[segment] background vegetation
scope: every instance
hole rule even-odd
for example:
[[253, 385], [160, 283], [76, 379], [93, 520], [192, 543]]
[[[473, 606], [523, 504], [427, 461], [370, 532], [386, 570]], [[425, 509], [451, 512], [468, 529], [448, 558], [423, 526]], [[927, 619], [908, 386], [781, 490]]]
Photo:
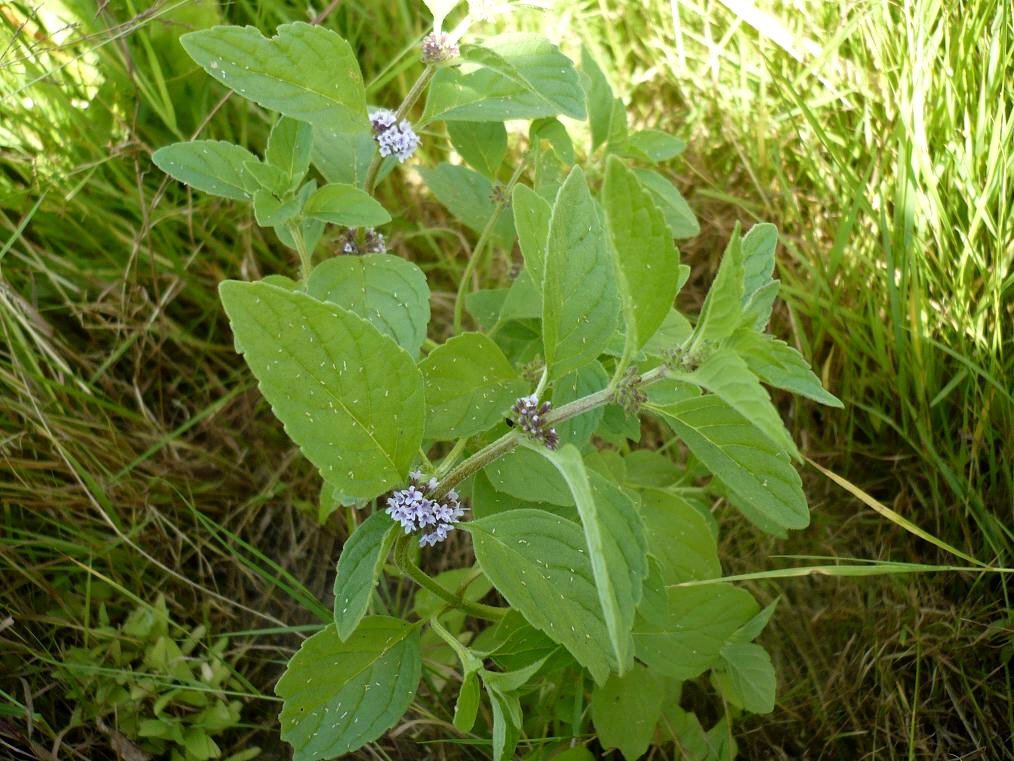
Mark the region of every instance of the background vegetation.
[[[179, 748], [198, 756], [214, 742], [226, 755], [259, 745], [269, 758], [280, 754], [271, 686], [301, 630], [319, 619], [345, 529], [340, 519], [317, 527], [317, 480], [263, 404], [233, 346], [215, 290], [219, 279], [292, 271], [289, 253], [229, 202], [187, 193], [150, 164], [153, 149], [197, 134], [262, 146], [269, 123], [204, 76], [176, 44], [179, 33], [225, 20], [269, 29], [286, 20], [320, 18], [357, 48], [374, 102], [394, 106], [420, 68], [415, 48], [428, 20], [414, 0], [339, 2], [312, 8], [287, 0], [48, 2], [4, 4], [0, 45], [0, 569], [0, 754], [18, 758], [130, 758], [127, 715], [87, 709], [150, 697], [148, 750]], [[684, 305], [694, 312], [734, 222], [773, 221], [784, 234], [779, 263], [785, 301], [775, 331], [802, 350], [847, 408], [839, 412], [796, 401], [784, 410], [807, 454], [943, 540], [993, 566], [1014, 565], [1014, 399], [1014, 8], [1005, 0], [805, 0], [753, 3], [742, 0], [573, 0], [547, 12], [525, 11], [500, 25], [539, 27], [573, 56], [585, 40], [600, 48], [613, 85], [632, 103], [641, 123], [683, 135], [691, 144], [677, 179], [702, 222], [702, 233], [681, 250], [694, 272]], [[951, 573], [842, 579], [817, 577], [753, 583], [760, 600], [782, 599], [764, 641], [776, 659], [781, 681], [777, 712], [739, 725], [743, 758], [1001, 758], [1014, 756], [1010, 670], [1014, 633], [1007, 576]], [[793, 564], [785, 554], [951, 563], [953, 559], [875, 513], [813, 469], [806, 469], [814, 525], [783, 542], [742, 526], [725, 527], [723, 554], [729, 574]], [[470, 238], [449, 224], [411, 170], [389, 185], [387, 203], [431, 224], [390, 231], [394, 247], [430, 272], [435, 323], [453, 314], [452, 285], [467, 259]], [[363, 757], [417, 758], [415, 738], [446, 739], [450, 710], [431, 679], [406, 722]], [[483, 747], [442, 742], [431, 746], [442, 757], [482, 758]]]

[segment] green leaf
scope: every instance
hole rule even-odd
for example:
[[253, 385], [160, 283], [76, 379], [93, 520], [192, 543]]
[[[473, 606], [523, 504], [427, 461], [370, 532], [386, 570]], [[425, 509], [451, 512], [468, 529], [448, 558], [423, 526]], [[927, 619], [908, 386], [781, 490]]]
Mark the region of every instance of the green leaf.
[[537, 288], [530, 273], [526, 270], [522, 270], [509, 288], [498, 319], [502, 322], [514, 319], [540, 319], [542, 312], [542, 304], [541, 289]]
[[717, 343], [730, 336], [739, 324], [742, 307], [741, 303], [743, 292], [743, 258], [741, 240], [737, 224], [720, 264], [719, 269], [705, 299], [695, 329], [692, 347], [696, 347], [705, 342]]
[[732, 640], [738, 642], [748, 642], [754, 640], [764, 629], [777, 606], [778, 598], [763, 609], [735, 633]]
[[[671, 309], [668, 313], [659, 327], [643, 347], [644, 352], [649, 356], [663, 356], [668, 351], [680, 346], [692, 335], [693, 329], [688, 320], [675, 309]], [[680, 265], [682, 279], [682, 269], [687, 265]]]
[[500, 122], [516, 119], [532, 119], [563, 114], [578, 119], [585, 119], [585, 109], [578, 75], [571, 62], [557, 47], [541, 36], [527, 33], [511, 33], [488, 39], [481, 45], [461, 45], [462, 59], [481, 67], [465, 72], [461, 68], [449, 67], [440, 69], [432, 80], [429, 90], [423, 120]]
[[492, 241], [501, 247], [508, 248], [513, 244], [514, 228], [511, 215], [503, 212], [492, 200], [493, 186], [488, 179], [468, 168], [443, 162], [436, 167], [418, 169], [425, 183], [441, 203], [460, 221], [475, 231], [481, 234], [492, 216], [498, 214], [492, 233]]
[[740, 325], [746, 328], [762, 332], [768, 324], [775, 300], [780, 292], [780, 281], [773, 280], [755, 291], [749, 299], [743, 309]]
[[364, 191], [351, 185], [336, 183], [330, 183], [319, 188], [309, 197], [304, 206], [303, 213], [311, 218], [330, 223], [351, 227], [368, 227], [380, 225], [390, 221], [391, 217], [381, 204]]
[[485, 467], [484, 471], [494, 488], [519, 499], [530, 502], [544, 502], [561, 506], [571, 506], [575, 503], [566, 482], [553, 465], [546, 460], [536, 451], [520, 446]]
[[363, 124], [368, 120], [363, 80], [354, 52], [349, 44], [333, 31], [301, 22], [280, 25], [274, 38], [265, 38], [255, 27], [219, 26], [182, 35], [179, 40], [190, 56], [211, 76], [227, 87], [264, 107], [298, 120], [321, 124]]
[[[312, 254], [323, 234], [325, 222], [301, 216], [299, 225], [305, 247]], [[287, 225], [276, 225], [274, 229], [276, 234], [283, 244], [294, 250], [298, 248]], [[316, 189], [316, 180], [310, 179], [300, 188], [296, 196], [301, 207], [305, 205], [306, 201]]]
[[446, 126], [452, 146], [470, 166], [491, 180], [495, 180], [497, 171], [502, 164], [507, 152], [507, 132], [502, 122], [477, 122], [449, 121]]
[[425, 437], [431, 439], [451, 439], [470, 436], [488, 429], [503, 419], [513, 402], [527, 391], [529, 384], [518, 373], [491, 339], [479, 333], [465, 333], [455, 337], [433, 350], [419, 365], [425, 382], [427, 411]]
[[[323, 233], [324, 223], [304, 218], [298, 225], [306, 250], [312, 253], [321, 240]], [[298, 250], [296, 243], [289, 225], [277, 225], [272, 228], [279, 241], [285, 246], [294, 251]]]
[[344, 129], [334, 125], [314, 125], [312, 161], [327, 182], [331, 183], [350, 184], [358, 188], [363, 188], [369, 167], [378, 151], [369, 122], [365, 122], [356, 128]]
[[585, 464], [588, 469], [594, 470], [607, 478], [622, 484], [626, 483], [626, 468], [624, 458], [614, 449], [593, 449], [584, 453]]
[[196, 140], [168, 145], [154, 152], [151, 159], [161, 170], [183, 183], [203, 192], [236, 200], [249, 200], [251, 196], [247, 189], [244, 164], [249, 161], [257, 161], [256, 157], [244, 148], [224, 141], [208, 140]]
[[493, 716], [493, 730], [492, 735], [493, 761], [506, 761], [512, 758], [520, 737], [521, 711], [517, 696], [507, 695], [497, 690], [488, 690]]
[[563, 646], [591, 672], [597, 683], [604, 683], [609, 675], [612, 653], [585, 541], [580, 527], [575, 523], [539, 510], [522, 509], [509, 511], [460, 525], [472, 535], [477, 559], [483, 570], [511, 605], [527, 619], [529, 623]]
[[453, 720], [455, 728], [464, 733], [470, 732], [475, 723], [480, 700], [481, 691], [478, 675], [474, 671], [466, 674], [463, 679], [455, 705]]
[[627, 336], [634, 349], [639, 349], [652, 337], [672, 310], [678, 287], [679, 261], [670, 230], [662, 213], [634, 174], [616, 157], [609, 158], [603, 192], [603, 202], [627, 321]]
[[[576, 511], [573, 505], [561, 506], [541, 501], [526, 501], [505, 492], [498, 491], [493, 485], [485, 471], [481, 471], [472, 476], [472, 513], [477, 519], [509, 510], [520, 509], [539, 509], [573, 520], [577, 519]], [[551, 475], [559, 479], [559, 474], [549, 466]], [[565, 482], [562, 487], [566, 489]]]
[[562, 162], [566, 164], [573, 164], [576, 160], [573, 142], [564, 125], [557, 118], [544, 118], [532, 122], [529, 131], [529, 137], [530, 145], [536, 145], [543, 141], [547, 141]]
[[331, 758], [351, 752], [376, 739], [397, 722], [411, 704], [421, 676], [421, 662], [418, 627], [397, 619], [376, 616], [366, 618], [344, 643], [331, 625], [304, 641], [275, 687], [275, 694], [284, 699], [280, 717], [282, 738], [294, 747], [294, 761]]
[[499, 288], [495, 289], [481, 289], [465, 295], [466, 308], [481, 328], [490, 331], [497, 324], [503, 304], [509, 292], [509, 288]]
[[543, 141], [537, 141], [530, 146], [531, 161], [534, 167], [534, 177], [533, 186], [535, 191], [546, 200], [551, 202], [555, 199], [568, 174], [568, 167], [552, 145], [543, 143]]
[[656, 204], [662, 211], [670, 227], [673, 238], [682, 239], [694, 237], [700, 233], [699, 222], [680, 192], [670, 181], [654, 170], [637, 168], [633, 170], [639, 181], [651, 194]]
[[650, 616], [639, 616], [634, 635], [638, 658], [657, 674], [683, 680], [693, 679], [719, 663], [722, 648], [739, 628], [758, 612], [759, 608], [750, 593], [727, 584], [716, 584], [705, 587], [671, 588], [667, 589], [668, 609], [647, 611]]
[[192, 727], [184, 733], [183, 743], [188, 755], [188, 761], [206, 761], [212, 758], [218, 758], [221, 754], [221, 750], [211, 737], [201, 727]]
[[[516, 692], [526, 685], [545, 664], [552, 653], [552, 651], [518, 669], [510, 671], [498, 672], [483, 669], [480, 673], [483, 680], [487, 687], [492, 688], [504, 693]], [[555, 645], [554, 650], [561, 649]]]
[[492, 645], [486, 655], [507, 671], [515, 671], [525, 669], [535, 664], [540, 664], [539, 673], [546, 673], [576, 663], [567, 651], [540, 631], [531, 626], [519, 612], [511, 610], [500, 620], [492, 631]]
[[658, 562], [663, 581], [668, 585], [686, 581], [719, 578], [722, 574], [715, 539], [705, 519], [684, 499], [677, 495], [659, 490], [648, 489], [641, 492], [640, 511], [644, 525], [649, 551]]
[[664, 696], [664, 689], [659, 679], [638, 663], [632, 671], [623, 676], [611, 675], [606, 684], [593, 690], [591, 701], [591, 712], [593, 724], [603, 748], [618, 748], [627, 761], [636, 761], [646, 752], [654, 736], [656, 725], [661, 716]]
[[[563, 377], [554, 386], [552, 400], [554, 407], [558, 408], [568, 403], [602, 390], [608, 385], [609, 375], [598, 361], [594, 361]], [[602, 407], [597, 407], [571, 419], [558, 424], [557, 428], [561, 443], [572, 444], [580, 449], [586, 447], [602, 420], [604, 412]]]
[[637, 605], [641, 599], [642, 583], [648, 571], [646, 557], [647, 547], [641, 520], [629, 497], [614, 484], [595, 472], [588, 473], [577, 448], [568, 443], [555, 452], [541, 447], [540, 454], [554, 464], [566, 480], [571, 491], [580, 516], [601, 607], [609, 634], [618, 673], [626, 673], [633, 664], [633, 642], [631, 634]]
[[422, 441], [424, 406], [422, 378], [408, 354], [370, 324], [353, 313], [302, 294], [268, 284], [224, 281], [218, 289], [238, 343], [266, 398], [292, 438], [328, 482], [348, 493], [370, 498], [403, 481]]
[[615, 98], [608, 81], [588, 47], [582, 45], [581, 68], [587, 79], [587, 83], [585, 87], [591, 133], [591, 143], [590, 152], [594, 152], [596, 148], [607, 140], [611, 132], [611, 126]]
[[339, 638], [344, 642], [355, 631], [367, 610], [372, 591], [379, 577], [385, 560], [398, 533], [395, 522], [383, 512], [375, 512], [360, 524], [344, 544], [337, 566], [337, 573], [334, 585], [334, 620]]
[[546, 364], [551, 381], [559, 378], [596, 358], [608, 344], [616, 326], [619, 302], [606, 234], [581, 169], [575, 166], [560, 191], [553, 208], [548, 238], [543, 289], [543, 334]]
[[629, 133], [629, 129], [625, 105], [621, 98], [617, 97], [613, 99], [609, 136], [606, 144], [613, 145], [618, 144], [625, 140]]
[[265, 156], [267, 163], [282, 171], [288, 179], [290, 188], [297, 186], [308, 171], [313, 144], [313, 128], [308, 123], [282, 116], [275, 122], [268, 139]]
[[640, 418], [635, 414], [628, 414], [619, 404], [611, 403], [604, 407], [602, 423], [596, 431], [596, 435], [603, 438], [617, 446], [625, 446], [625, 441], [640, 442], [641, 433]]
[[649, 404], [649, 409], [661, 415], [673, 428], [697, 458], [730, 490], [732, 501], [749, 517], [760, 515], [777, 526], [794, 529], [805, 528], [809, 522], [809, 514], [800, 478], [782, 449], [775, 445], [744, 417], [716, 395], [705, 395], [661, 407]]
[[429, 292], [425, 275], [415, 264], [392, 254], [367, 254], [360, 256], [342, 256], [329, 259], [316, 266], [307, 278], [306, 291], [310, 296], [343, 308], [369, 321], [381, 333], [393, 339], [413, 358], [417, 357], [425, 338], [430, 315]]
[[243, 168], [253, 181], [252, 189], [260, 188], [281, 196], [287, 192], [289, 181], [286, 175], [277, 167], [263, 163], [258, 160], [244, 162]]
[[681, 470], [668, 456], [658, 451], [647, 449], [637, 449], [622, 458], [625, 475], [623, 481], [641, 487], [649, 487], [664, 488], [676, 483], [681, 478]]
[[771, 282], [775, 264], [775, 254], [778, 238], [777, 228], [768, 222], [753, 226], [742, 239], [744, 278], [743, 305], [745, 306], [757, 291]]
[[768, 385], [787, 390], [832, 407], [842, 408], [843, 404], [839, 399], [824, 389], [819, 379], [811, 370], [807, 362], [800, 353], [782, 341], [751, 330], [740, 329], [733, 336], [728, 346], [746, 361], [750, 370]]
[[652, 621], [664, 620], [668, 613], [668, 602], [667, 589], [662, 574], [661, 566], [656, 558], [649, 555], [648, 560], [649, 573], [644, 582], [643, 586], [642, 599], [638, 606], [635, 625], [640, 626], [639, 620]]
[[298, 199], [293, 198], [283, 203], [268, 191], [262, 189], [255, 192], [253, 206], [256, 220], [259, 226], [270, 227], [284, 224], [293, 218], [299, 211], [299, 203]]
[[577, 745], [553, 756], [551, 761], [596, 761], [596, 758], [588, 748], [582, 745]]
[[524, 185], [515, 185], [512, 197], [512, 206], [519, 244], [528, 271], [540, 294], [543, 288], [547, 244], [553, 207], [536, 192]]
[[751, 422], [777, 446], [800, 461], [801, 456], [768, 394], [742, 358], [732, 348], [720, 348], [710, 356], [692, 373], [675, 373], [673, 377], [696, 385], [717, 395]]
[[774, 667], [766, 650], [761, 646], [753, 643], [729, 642], [720, 651], [725, 670], [724, 674], [716, 673], [717, 680], [725, 689], [723, 690], [733, 702], [748, 711], [759, 714], [771, 713], [774, 709], [777, 680]]
[[731, 717], [727, 714], [717, 721], [706, 733], [706, 739], [709, 755], [706, 761], [734, 761], [738, 755], [738, 747], [731, 728]]
[[663, 719], [660, 726], [664, 733], [671, 735], [673, 741], [677, 743], [681, 753], [680, 761], [717, 761], [709, 744], [708, 738], [696, 715], [692, 712], [685, 711], [677, 704], [670, 704], [665, 707]]
[[686, 143], [682, 140], [659, 130], [649, 129], [632, 133], [617, 143], [610, 145], [610, 150], [619, 155], [654, 164], [667, 161], [681, 154], [686, 148]]

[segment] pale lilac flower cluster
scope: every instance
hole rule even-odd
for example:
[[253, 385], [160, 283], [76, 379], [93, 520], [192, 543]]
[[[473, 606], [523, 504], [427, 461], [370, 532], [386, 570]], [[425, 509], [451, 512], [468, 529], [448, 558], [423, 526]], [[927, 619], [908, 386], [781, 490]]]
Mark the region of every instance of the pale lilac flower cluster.
[[370, 119], [375, 140], [379, 147], [380, 155], [384, 157], [391, 155], [396, 155], [401, 163], [407, 161], [414, 153], [420, 142], [410, 123], [404, 119], [398, 122], [395, 113], [388, 109], [375, 109], [370, 112]]
[[552, 408], [551, 402], [545, 401], [540, 405], [537, 395], [533, 394], [528, 396], [519, 398], [514, 404], [511, 409], [515, 416], [513, 422], [526, 434], [534, 440], [543, 442], [548, 449], [555, 450], [559, 444], [559, 437], [555, 428], [546, 426], [545, 417]]
[[458, 56], [460, 52], [459, 47], [449, 34], [433, 32], [424, 38], [422, 44], [422, 59], [424, 63], [436, 63], [445, 61]]
[[432, 529], [420, 536], [420, 546], [432, 546], [446, 539], [449, 532], [464, 515], [464, 509], [461, 505], [458, 493], [452, 488], [440, 501], [426, 497], [437, 488], [437, 478], [432, 478], [424, 482], [422, 474], [418, 471], [413, 471], [410, 475], [413, 483], [405, 489], [397, 491], [387, 500], [388, 506], [385, 512], [402, 526], [406, 534], [426, 528]]
[[381, 233], [377, 232], [375, 228], [370, 227], [366, 229], [360, 242], [357, 228], [348, 229], [342, 236], [343, 245], [342, 250], [347, 254], [387, 253], [386, 237]]

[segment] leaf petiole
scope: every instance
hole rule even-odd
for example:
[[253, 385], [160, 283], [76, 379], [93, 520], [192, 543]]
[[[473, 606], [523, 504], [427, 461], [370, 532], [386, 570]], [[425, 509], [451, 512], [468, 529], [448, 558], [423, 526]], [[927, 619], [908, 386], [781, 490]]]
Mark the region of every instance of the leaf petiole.
[[394, 554], [395, 564], [403, 574], [444, 601], [460, 609], [470, 616], [490, 621], [499, 621], [507, 613], [508, 609], [496, 607], [474, 602], [464, 599], [463, 592], [459, 594], [445, 588], [416, 565], [409, 556], [408, 551], [412, 535], [402, 535], [396, 540]]

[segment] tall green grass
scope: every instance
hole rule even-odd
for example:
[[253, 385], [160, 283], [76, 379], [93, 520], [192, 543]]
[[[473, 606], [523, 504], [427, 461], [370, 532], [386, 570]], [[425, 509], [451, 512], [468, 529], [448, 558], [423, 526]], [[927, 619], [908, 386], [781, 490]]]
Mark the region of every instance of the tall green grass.
[[725, 226], [730, 207], [740, 218], [774, 220], [782, 230], [786, 253], [779, 266], [788, 305], [787, 327], [806, 354], [816, 360], [832, 390], [847, 402], [844, 415], [800, 418], [800, 427], [831, 453], [842, 453], [850, 474], [889, 470], [898, 482], [880, 496], [899, 500], [919, 519], [985, 560], [1003, 562], [1013, 549], [1009, 510], [1014, 491], [1010, 443], [1014, 430], [1014, 9], [1007, 2], [945, 2], [938, 0], [754, 3], [743, 0], [649, 0], [621, 5], [598, 3], [603, 16], [587, 21], [589, 30], [608, 44], [618, 71], [635, 69], [630, 86], [645, 121], [689, 131], [693, 146], [687, 188], [715, 214], [712, 223]]

